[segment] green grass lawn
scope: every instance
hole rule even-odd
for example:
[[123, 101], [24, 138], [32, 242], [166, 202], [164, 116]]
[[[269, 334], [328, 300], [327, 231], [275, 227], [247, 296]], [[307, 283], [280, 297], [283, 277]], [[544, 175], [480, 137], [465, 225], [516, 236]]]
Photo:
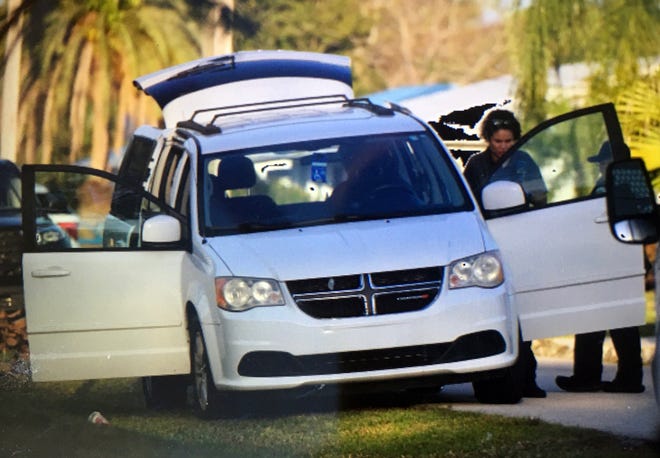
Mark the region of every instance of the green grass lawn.
[[[291, 399], [243, 401], [230, 416], [210, 421], [199, 420], [188, 410], [151, 412], [144, 409], [139, 382], [134, 379], [34, 384], [4, 378], [4, 385], [0, 387], [0, 456], [133, 457], [221, 457], [279, 456], [412, 457], [428, 456], [451, 457], [641, 457], [658, 457], [657, 444], [626, 440], [595, 431], [548, 424], [535, 419], [509, 418], [453, 411], [450, 405], [431, 400], [413, 400], [400, 396], [383, 396], [373, 399], [338, 403], [336, 398], [308, 398], [302, 402]], [[111, 425], [93, 425], [86, 421], [91, 411], [101, 411]]]

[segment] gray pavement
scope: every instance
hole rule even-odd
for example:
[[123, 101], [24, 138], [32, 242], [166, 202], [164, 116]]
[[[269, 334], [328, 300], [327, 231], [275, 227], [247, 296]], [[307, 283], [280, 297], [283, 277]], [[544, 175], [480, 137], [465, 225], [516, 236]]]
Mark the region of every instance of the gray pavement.
[[[565, 358], [554, 358], [540, 357], [537, 373], [538, 384], [549, 393], [546, 399], [525, 399], [518, 405], [487, 405], [478, 403], [474, 398], [471, 384], [450, 385], [445, 387], [439, 397], [439, 402], [447, 402], [450, 408], [459, 411], [481, 412], [506, 416], [536, 418], [547, 422], [598, 430], [635, 439], [660, 441], [660, 410], [655, 402], [649, 365], [645, 366], [644, 383], [647, 389], [641, 394], [585, 393], [570, 393], [562, 391], [554, 384], [555, 375], [572, 375], [572, 360]], [[603, 380], [610, 380], [615, 376], [616, 368], [615, 364], [606, 364], [604, 368]]]

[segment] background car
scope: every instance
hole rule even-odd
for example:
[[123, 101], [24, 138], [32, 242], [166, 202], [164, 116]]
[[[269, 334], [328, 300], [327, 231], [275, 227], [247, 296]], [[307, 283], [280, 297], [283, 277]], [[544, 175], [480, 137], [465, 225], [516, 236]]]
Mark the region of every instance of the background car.
[[[0, 159], [0, 308], [21, 310], [23, 306], [21, 258], [23, 249], [23, 239], [21, 213], [21, 191], [20, 170], [17, 165], [7, 160]], [[72, 246], [71, 237], [51, 219], [50, 214], [39, 214], [36, 221], [37, 227], [36, 235], [37, 244], [45, 248], [67, 248]]]
[[57, 194], [42, 184], [37, 183], [35, 186], [35, 197], [38, 203], [44, 210], [47, 214], [49, 219], [56, 224], [66, 232], [72, 240], [77, 240], [80, 220], [78, 216], [75, 212], [68, 204], [66, 198]]
[[0, 159], [0, 309], [23, 309], [21, 260], [22, 246], [21, 219], [20, 210], [20, 173], [18, 167], [10, 161]]

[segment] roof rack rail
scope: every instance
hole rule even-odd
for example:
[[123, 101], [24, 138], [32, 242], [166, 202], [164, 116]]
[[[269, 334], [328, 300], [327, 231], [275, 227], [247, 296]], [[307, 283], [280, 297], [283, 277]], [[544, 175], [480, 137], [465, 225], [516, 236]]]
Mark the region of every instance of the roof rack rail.
[[[207, 135], [221, 133], [222, 129], [214, 124], [220, 117], [274, 110], [334, 104], [341, 103], [345, 106], [365, 109], [379, 116], [393, 116], [396, 110], [376, 104], [367, 98], [349, 99], [344, 93], [334, 95], [328, 95], [260, 102], [237, 105], [206, 108], [194, 111], [190, 119], [177, 122], [177, 127], [194, 130]], [[214, 114], [208, 123], [203, 124], [195, 120], [197, 116], [206, 113]]]
[[198, 115], [206, 113], [216, 113], [208, 124], [213, 124], [219, 117], [233, 115], [288, 108], [295, 108], [299, 107], [341, 103], [345, 102], [349, 100], [345, 95], [341, 94], [329, 95], [298, 98], [259, 102], [237, 105], [224, 106], [201, 109], [194, 111], [189, 121], [194, 121]]
[[375, 104], [368, 98], [358, 98], [350, 100], [346, 103], [346, 106], [363, 108], [379, 116], [394, 116], [394, 110], [390, 108]]
[[413, 114], [412, 110], [408, 109], [408, 108], [398, 104], [392, 102], [388, 102], [392, 110], [400, 112], [409, 115], [413, 115]]
[[204, 125], [197, 122], [192, 119], [186, 120], [180, 121], [176, 124], [177, 128], [181, 128], [193, 130], [197, 131], [205, 135], [216, 134], [221, 133], [222, 129], [218, 126], [211, 124]]

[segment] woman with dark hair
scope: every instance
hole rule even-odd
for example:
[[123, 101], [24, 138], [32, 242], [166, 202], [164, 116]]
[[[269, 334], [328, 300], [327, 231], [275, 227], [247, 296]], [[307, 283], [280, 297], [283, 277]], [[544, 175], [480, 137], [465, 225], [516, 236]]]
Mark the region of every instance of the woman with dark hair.
[[[480, 134], [489, 147], [484, 151], [471, 156], [465, 165], [464, 174], [481, 207], [482, 205], [481, 192], [486, 185], [492, 182], [502, 180], [515, 182], [520, 184], [526, 196], [527, 204], [531, 206], [539, 206], [546, 203], [547, 189], [541, 175], [539, 168], [529, 154], [521, 150], [511, 151], [511, 147], [521, 137], [521, 128], [520, 124], [511, 111], [496, 109], [487, 112], [480, 122]], [[536, 380], [537, 361], [531, 348], [531, 341], [525, 341], [521, 345], [518, 365], [523, 378], [523, 397], [546, 398], [546, 392], [537, 385]]]
[[480, 122], [480, 136], [488, 145], [487, 149], [470, 157], [465, 166], [464, 174], [481, 207], [482, 201], [481, 192], [486, 185], [495, 181], [512, 181], [520, 184], [526, 196], [527, 205], [534, 207], [545, 205], [547, 198], [547, 190], [539, 168], [530, 155], [521, 150], [512, 151], [511, 146], [521, 137], [521, 126], [513, 113], [507, 110], [495, 109], [487, 112]]

